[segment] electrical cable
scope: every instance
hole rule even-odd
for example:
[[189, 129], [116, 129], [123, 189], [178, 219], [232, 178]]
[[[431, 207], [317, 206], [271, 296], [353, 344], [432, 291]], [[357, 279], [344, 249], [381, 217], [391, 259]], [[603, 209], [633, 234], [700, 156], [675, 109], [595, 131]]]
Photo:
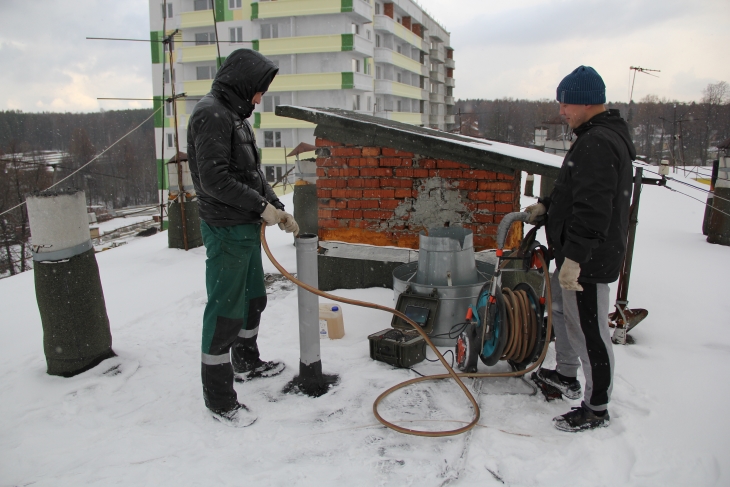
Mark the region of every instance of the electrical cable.
[[[438, 350], [429, 337], [416, 322], [398, 310], [377, 304], [340, 297], [322, 291], [301, 281], [288, 272], [273, 256], [266, 240], [265, 235], [266, 225], [261, 225], [261, 243], [266, 254], [274, 266], [288, 279], [299, 287], [319, 296], [339, 302], [389, 312], [409, 323], [423, 338], [448, 373], [415, 378], [405, 381], [390, 388], [380, 394], [373, 404], [373, 413], [378, 421], [387, 427], [401, 433], [418, 436], [431, 437], [443, 437], [456, 435], [467, 432], [477, 425], [481, 415], [479, 405], [471, 392], [462, 381], [463, 378], [503, 378], [524, 376], [542, 364], [546, 356], [549, 347], [550, 341], [546, 339], [542, 352], [536, 361], [523, 370], [516, 370], [509, 372], [483, 373], [456, 373]], [[398, 390], [420, 382], [438, 380], [453, 379], [471, 404], [473, 411], [473, 419], [464, 426], [453, 430], [437, 431], [423, 431], [402, 427], [388, 421], [382, 417], [378, 411], [378, 406], [384, 398]], [[552, 329], [552, 297], [549, 279], [546, 272], [545, 281], [545, 290], [547, 306], [547, 325], [546, 336], [550, 336]], [[543, 269], [547, 269], [547, 265], [541, 252], [536, 254]], [[505, 261], [502, 267], [510, 261]]]
[[[153, 113], [138, 125], [124, 135], [95, 156], [89, 161], [67, 176], [42, 191], [46, 191], [60, 184], [73, 176], [92, 163], [132, 133], [138, 129], [154, 116], [162, 107], [157, 108]], [[24, 205], [27, 201], [23, 201], [15, 206], [0, 213], [1, 216], [10, 212]]]

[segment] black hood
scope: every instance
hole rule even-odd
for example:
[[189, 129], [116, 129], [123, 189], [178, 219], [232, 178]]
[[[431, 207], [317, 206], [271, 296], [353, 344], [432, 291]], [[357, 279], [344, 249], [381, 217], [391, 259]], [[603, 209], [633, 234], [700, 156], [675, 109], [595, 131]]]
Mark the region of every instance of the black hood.
[[614, 109], [610, 109], [595, 116], [574, 130], [576, 135], [580, 135], [591, 128], [596, 126], [605, 127], [611, 130], [621, 137], [625, 143], [629, 151], [632, 160], [636, 159], [636, 151], [629, 132], [628, 124], [621, 118], [619, 110]]
[[266, 92], [277, 73], [279, 68], [270, 60], [258, 52], [248, 49], [239, 49], [230, 54], [218, 71], [213, 82], [211, 91], [215, 96], [223, 101], [243, 119], [250, 117], [254, 109], [254, 105], [251, 100], [257, 92]]

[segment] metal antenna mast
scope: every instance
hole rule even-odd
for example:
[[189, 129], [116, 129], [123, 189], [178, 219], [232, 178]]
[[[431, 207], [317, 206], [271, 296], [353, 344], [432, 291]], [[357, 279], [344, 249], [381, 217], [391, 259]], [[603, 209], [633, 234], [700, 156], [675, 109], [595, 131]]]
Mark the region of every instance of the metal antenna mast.
[[630, 69], [633, 73], [630, 89], [629, 99], [629, 103], [628, 122], [632, 121], [632, 108], [631, 106], [633, 98], [633, 94], [636, 76], [637, 73], [642, 73], [659, 78], [651, 72], [661, 72], [660, 70], [638, 67], [640, 66], [631, 66]]

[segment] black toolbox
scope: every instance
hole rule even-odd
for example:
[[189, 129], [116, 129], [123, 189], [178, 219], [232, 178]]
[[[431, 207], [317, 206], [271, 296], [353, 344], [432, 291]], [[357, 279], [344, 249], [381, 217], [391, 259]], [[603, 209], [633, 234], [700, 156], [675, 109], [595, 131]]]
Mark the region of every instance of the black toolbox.
[[398, 367], [407, 368], [424, 360], [427, 346], [425, 341], [416, 330], [401, 330], [389, 328], [373, 334], [368, 337], [370, 349], [370, 358]]
[[[406, 368], [425, 360], [427, 344], [421, 335], [408, 323], [393, 314], [391, 328], [380, 331], [369, 336], [370, 355], [371, 359], [381, 361], [397, 367]], [[414, 321], [428, 334], [432, 332], [439, 305], [439, 300], [435, 292], [428, 296], [417, 295], [410, 292], [409, 287], [399, 296], [396, 308]]]

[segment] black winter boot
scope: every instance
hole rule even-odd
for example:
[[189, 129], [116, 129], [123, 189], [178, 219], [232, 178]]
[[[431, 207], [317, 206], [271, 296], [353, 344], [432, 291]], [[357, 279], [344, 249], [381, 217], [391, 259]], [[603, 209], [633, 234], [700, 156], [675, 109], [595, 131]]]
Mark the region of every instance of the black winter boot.
[[569, 378], [561, 376], [556, 370], [540, 368], [537, 373], [537, 379], [557, 389], [568, 399], [577, 399], [581, 397], [582, 393], [580, 382], [575, 378]]
[[250, 338], [237, 338], [232, 347], [231, 356], [231, 360], [234, 372], [234, 379], [238, 382], [244, 382], [248, 380], [260, 377], [271, 377], [279, 374], [284, 370], [285, 366], [281, 361], [261, 361], [259, 351], [257, 345], [257, 335]]
[[606, 410], [600, 412], [591, 410], [582, 402], [580, 407], [575, 407], [569, 412], [563, 415], [553, 418], [556, 428], [562, 431], [571, 432], [576, 432], [589, 429], [592, 429], [609, 426], [610, 418], [608, 411]]

